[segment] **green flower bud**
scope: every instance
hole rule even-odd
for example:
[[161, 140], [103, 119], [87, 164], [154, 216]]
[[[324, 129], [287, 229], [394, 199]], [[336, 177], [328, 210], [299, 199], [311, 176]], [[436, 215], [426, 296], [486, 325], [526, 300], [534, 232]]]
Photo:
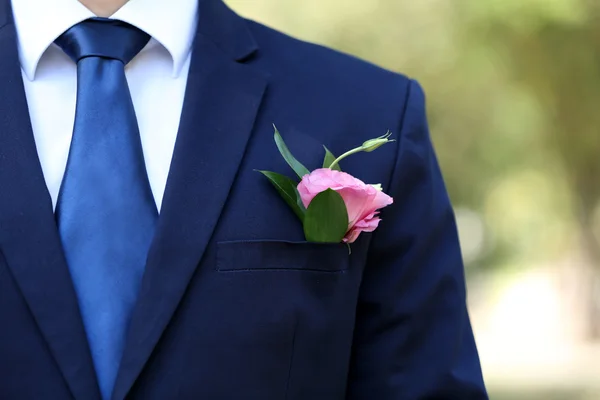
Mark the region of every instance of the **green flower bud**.
[[331, 163], [329, 167], [331, 169], [338, 165], [341, 160], [351, 155], [361, 152], [371, 152], [375, 150], [385, 144], [396, 141], [388, 139], [392, 134], [389, 130], [386, 134], [377, 138], [368, 140], [361, 145], [361, 146], [348, 151], [340, 156]]
[[395, 140], [390, 140], [389, 138], [392, 134], [389, 130], [386, 134], [377, 138], [365, 141], [361, 147], [361, 150], [365, 152], [371, 152], [375, 150], [383, 145], [393, 141]]

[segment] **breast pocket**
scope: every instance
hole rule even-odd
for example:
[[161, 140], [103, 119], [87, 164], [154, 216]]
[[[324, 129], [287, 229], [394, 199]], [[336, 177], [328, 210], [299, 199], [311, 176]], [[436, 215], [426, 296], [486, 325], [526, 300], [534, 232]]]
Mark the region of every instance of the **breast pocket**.
[[269, 240], [264, 241], [227, 241], [217, 243], [217, 260], [216, 267], [219, 272], [254, 271], [304, 271], [337, 273], [346, 271], [349, 267], [349, 248], [344, 244], [323, 244], [307, 242], [292, 242]]

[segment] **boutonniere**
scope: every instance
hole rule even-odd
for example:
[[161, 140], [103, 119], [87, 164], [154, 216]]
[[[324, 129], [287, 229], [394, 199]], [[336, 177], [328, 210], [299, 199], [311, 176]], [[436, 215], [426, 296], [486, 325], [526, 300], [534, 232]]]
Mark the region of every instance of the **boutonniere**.
[[353, 243], [362, 232], [372, 232], [377, 228], [380, 221], [379, 210], [393, 203], [393, 199], [383, 192], [380, 184], [367, 184], [347, 173], [342, 172], [339, 164], [342, 159], [360, 152], [372, 152], [383, 145], [393, 141], [389, 139], [391, 133], [366, 141], [360, 146], [349, 151], [336, 158], [324, 145], [325, 155], [322, 168], [316, 169], [311, 172], [294, 157], [286, 145], [281, 135], [275, 126], [274, 140], [281, 155], [296, 174], [298, 178], [292, 178], [271, 171], [259, 171], [267, 177], [281, 196], [302, 222], [306, 240], [310, 242], [325, 243]]

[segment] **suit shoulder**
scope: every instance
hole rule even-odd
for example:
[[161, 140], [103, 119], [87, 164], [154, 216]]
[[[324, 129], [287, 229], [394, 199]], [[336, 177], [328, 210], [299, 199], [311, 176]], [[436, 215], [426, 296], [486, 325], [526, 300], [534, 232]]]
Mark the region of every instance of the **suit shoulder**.
[[349, 100], [348, 95], [354, 93], [361, 98], [363, 103], [370, 100], [378, 102], [385, 101], [393, 103], [395, 98], [401, 103], [405, 97], [412, 81], [408, 76], [388, 70], [354, 56], [320, 45], [298, 39], [253, 21], [246, 20], [260, 48], [259, 58], [258, 62], [274, 77], [288, 80], [291, 76], [295, 82], [305, 88], [314, 88], [322, 92], [328, 88], [344, 96], [345, 101]]

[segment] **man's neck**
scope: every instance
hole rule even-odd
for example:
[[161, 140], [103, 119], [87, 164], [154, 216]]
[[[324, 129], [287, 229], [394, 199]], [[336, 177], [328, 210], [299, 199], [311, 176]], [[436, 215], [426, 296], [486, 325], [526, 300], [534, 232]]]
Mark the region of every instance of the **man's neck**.
[[95, 14], [100, 17], [109, 17], [122, 7], [128, 0], [79, 0], [84, 6], [90, 10]]

